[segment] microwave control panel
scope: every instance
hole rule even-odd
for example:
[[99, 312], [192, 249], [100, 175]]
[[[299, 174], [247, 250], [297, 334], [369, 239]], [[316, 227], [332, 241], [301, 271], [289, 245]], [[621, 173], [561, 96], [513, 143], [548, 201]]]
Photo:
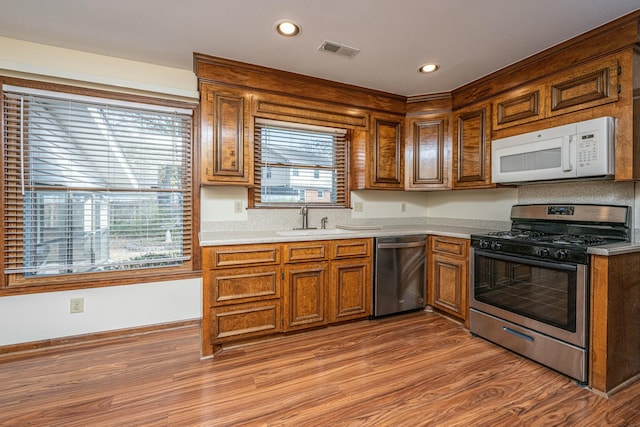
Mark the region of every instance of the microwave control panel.
[[600, 155], [598, 148], [598, 140], [596, 132], [591, 132], [586, 134], [578, 135], [577, 146], [577, 158], [578, 166], [582, 168], [591, 166], [598, 163]]

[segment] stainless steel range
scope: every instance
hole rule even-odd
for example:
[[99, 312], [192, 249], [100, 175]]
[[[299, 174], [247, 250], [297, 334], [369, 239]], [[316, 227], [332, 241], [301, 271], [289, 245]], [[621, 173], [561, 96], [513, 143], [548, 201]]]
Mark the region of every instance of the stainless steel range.
[[512, 230], [471, 236], [472, 255], [471, 259], [470, 332], [554, 369], [583, 383], [587, 383], [589, 298], [589, 247], [628, 241], [630, 237], [630, 210], [627, 206], [537, 204], [513, 206], [511, 212]]

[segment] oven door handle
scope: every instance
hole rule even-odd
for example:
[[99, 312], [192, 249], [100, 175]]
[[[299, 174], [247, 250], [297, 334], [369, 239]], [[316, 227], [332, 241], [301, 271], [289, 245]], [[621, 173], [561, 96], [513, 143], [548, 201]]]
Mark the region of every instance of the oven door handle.
[[538, 267], [571, 271], [577, 271], [577, 264], [571, 263], [561, 263], [536, 260], [523, 257], [511, 256], [486, 252], [479, 250], [474, 250], [474, 256], [483, 256], [489, 258], [496, 259], [504, 261], [511, 262]]

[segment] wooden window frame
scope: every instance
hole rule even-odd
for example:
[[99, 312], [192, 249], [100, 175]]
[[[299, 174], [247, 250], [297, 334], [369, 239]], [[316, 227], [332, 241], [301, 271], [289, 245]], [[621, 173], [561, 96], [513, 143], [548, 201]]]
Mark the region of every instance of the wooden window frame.
[[[1, 85], [10, 85], [75, 95], [88, 96], [130, 102], [185, 109], [191, 110], [193, 115], [191, 134], [191, 186], [190, 191], [191, 205], [190, 210], [184, 210], [190, 217], [191, 226], [190, 235], [184, 237], [190, 239], [190, 248], [191, 258], [180, 265], [145, 269], [87, 273], [28, 278], [2, 273], [0, 277], [0, 296], [38, 293], [148, 283], [200, 278], [202, 265], [198, 236], [200, 225], [200, 187], [199, 162], [200, 156], [198, 134], [199, 125], [196, 119], [199, 115], [199, 104], [152, 97], [142, 95], [29, 80], [18, 78], [0, 76], [0, 95], [2, 95]], [[5, 231], [3, 226], [0, 230], [0, 251], [4, 260], [5, 246]], [[4, 148], [4, 132], [5, 126], [3, 112], [1, 127]], [[5, 207], [3, 191], [3, 202], [0, 208], [4, 223]], [[4, 188], [5, 174], [0, 172], [0, 185]], [[3, 149], [1, 155], [3, 162], [6, 154]], [[4, 103], [0, 100], [0, 106], [4, 113]]]

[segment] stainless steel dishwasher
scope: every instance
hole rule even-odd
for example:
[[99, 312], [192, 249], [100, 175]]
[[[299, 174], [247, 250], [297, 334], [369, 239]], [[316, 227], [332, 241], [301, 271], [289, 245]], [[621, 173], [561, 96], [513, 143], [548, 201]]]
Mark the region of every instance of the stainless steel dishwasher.
[[426, 235], [411, 235], [407, 236], [384, 237], [376, 238], [374, 285], [374, 317], [382, 316], [424, 308], [426, 299]]

